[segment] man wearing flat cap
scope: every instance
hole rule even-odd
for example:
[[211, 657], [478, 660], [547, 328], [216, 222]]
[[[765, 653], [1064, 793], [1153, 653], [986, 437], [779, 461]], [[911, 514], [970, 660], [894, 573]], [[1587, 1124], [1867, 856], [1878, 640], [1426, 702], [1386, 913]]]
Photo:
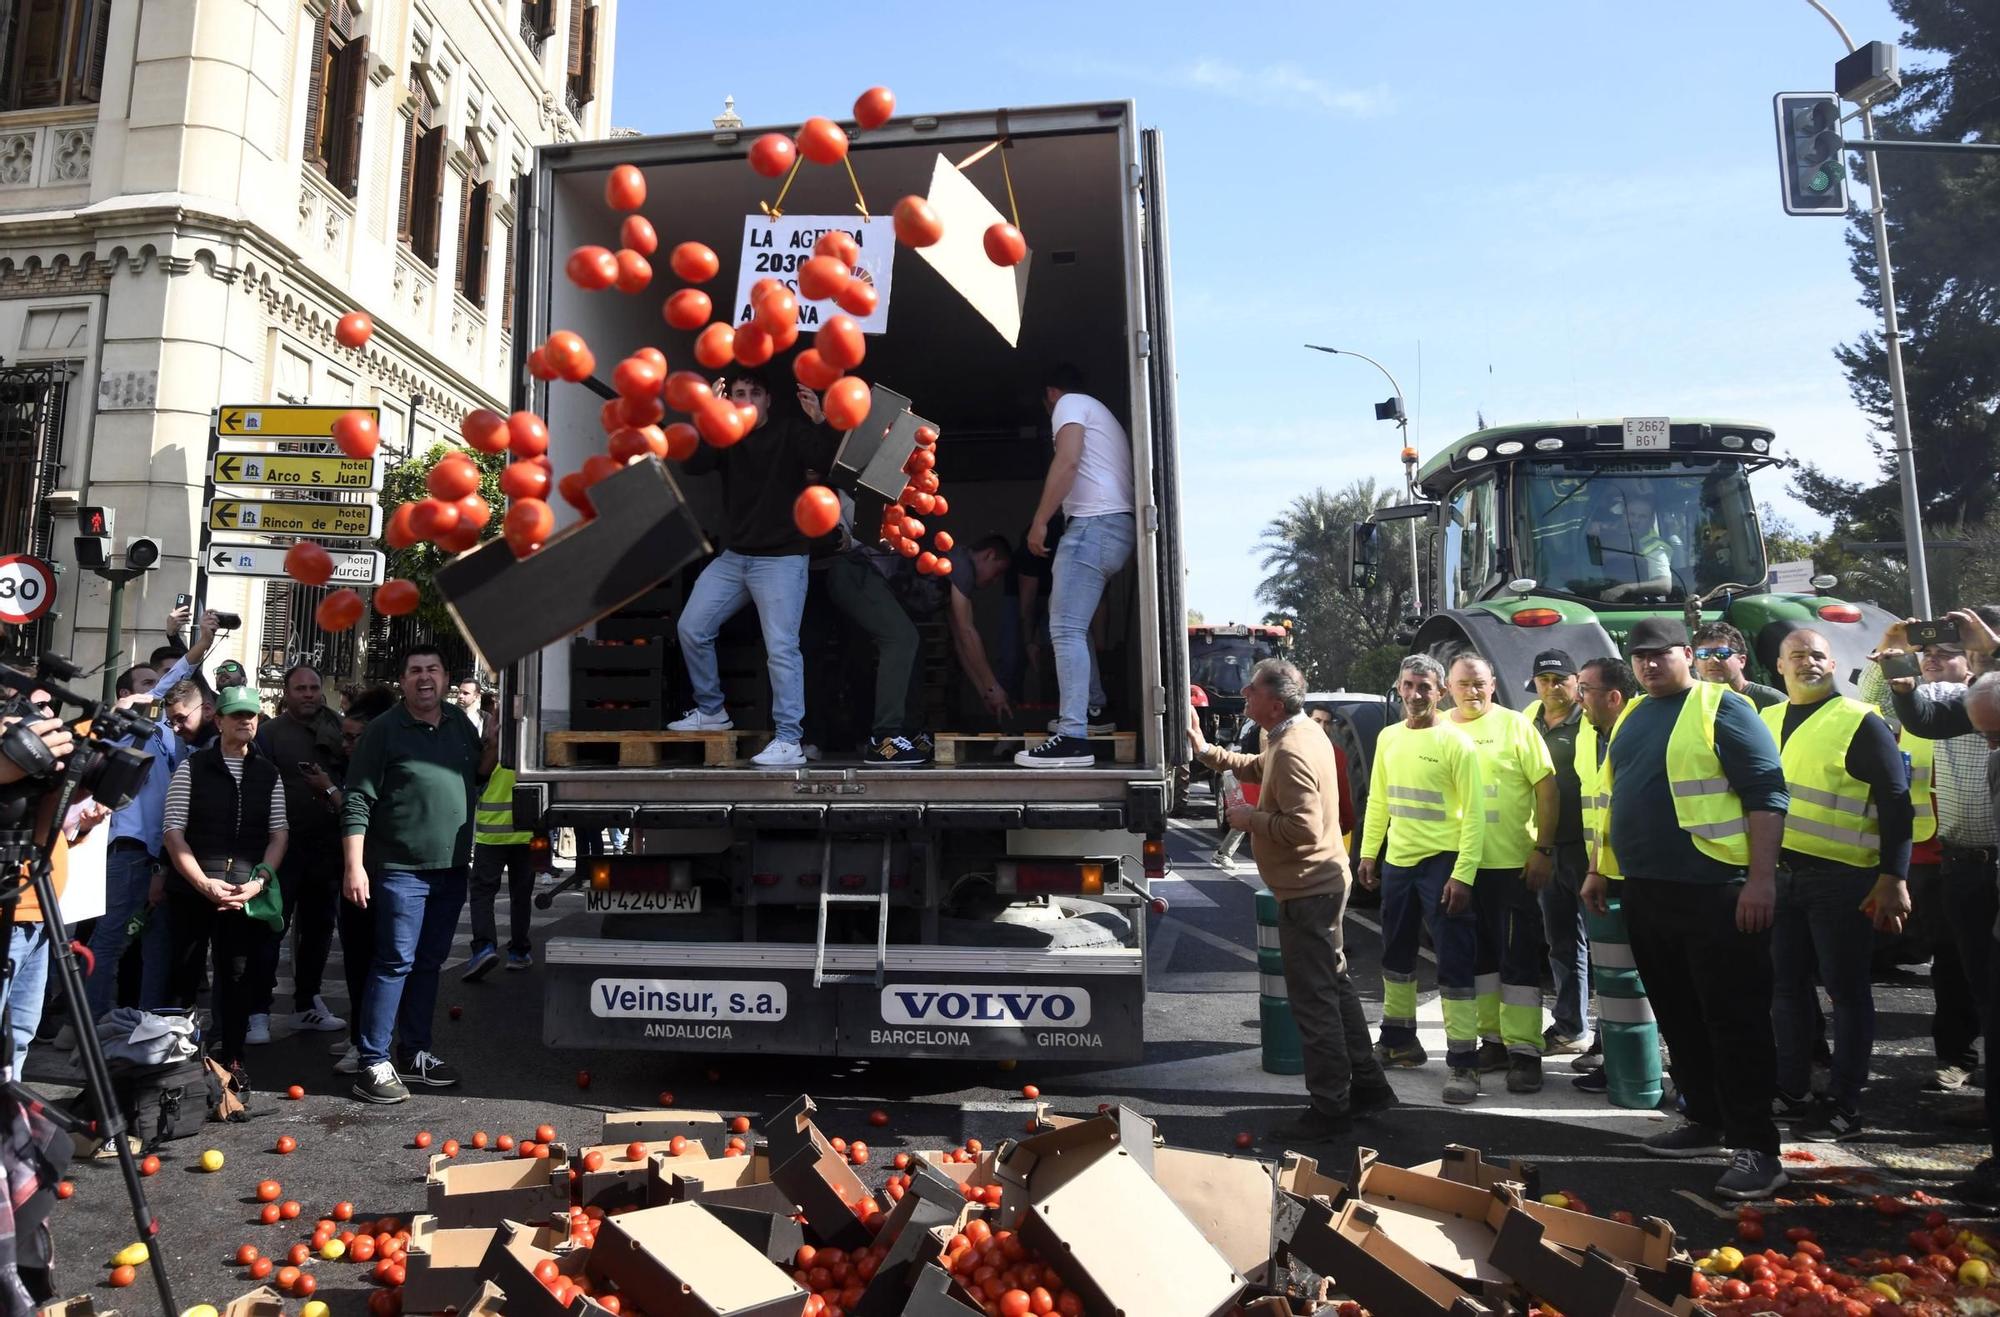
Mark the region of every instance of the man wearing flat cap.
[[1578, 733], [1583, 724], [1576, 665], [1564, 649], [1546, 649], [1535, 656], [1529, 685], [1539, 699], [1525, 711], [1546, 744], [1555, 770], [1560, 816], [1552, 838], [1555, 849], [1552, 879], [1538, 893], [1555, 996], [1551, 1023], [1544, 1032], [1544, 1055], [1582, 1052], [1589, 1037], [1589, 977], [1588, 938], [1580, 896], [1586, 860], [1579, 775], [1576, 764]]

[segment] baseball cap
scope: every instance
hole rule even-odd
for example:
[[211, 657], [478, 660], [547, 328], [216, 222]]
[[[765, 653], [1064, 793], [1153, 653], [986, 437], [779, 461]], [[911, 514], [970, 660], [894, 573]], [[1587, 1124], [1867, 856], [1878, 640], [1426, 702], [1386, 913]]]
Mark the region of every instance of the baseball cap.
[[227, 715], [245, 713], [261, 713], [261, 702], [257, 692], [246, 685], [226, 685], [220, 691], [217, 702], [218, 715]]
[[1628, 637], [1627, 650], [1632, 652], [1690, 646], [1691, 642], [1686, 625], [1679, 618], [1649, 617], [1641, 620], [1634, 625]]
[[1535, 690], [1535, 679], [1542, 675], [1568, 676], [1574, 674], [1577, 669], [1567, 652], [1561, 649], [1552, 648], [1541, 651], [1535, 657], [1525, 689]]

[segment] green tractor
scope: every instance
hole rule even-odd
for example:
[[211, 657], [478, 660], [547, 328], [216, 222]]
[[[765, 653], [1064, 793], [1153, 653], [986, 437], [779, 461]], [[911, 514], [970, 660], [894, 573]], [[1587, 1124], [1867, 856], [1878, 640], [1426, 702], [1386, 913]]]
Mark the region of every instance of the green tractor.
[[[1376, 583], [1388, 547], [1382, 522], [1429, 520], [1431, 552], [1422, 575], [1425, 609], [1408, 647], [1446, 663], [1470, 650], [1492, 662], [1500, 702], [1519, 709], [1535, 700], [1528, 675], [1536, 652], [1558, 647], [1579, 664], [1593, 657], [1622, 654], [1629, 631], [1641, 617], [1681, 616], [1692, 630], [1705, 621], [1726, 620], [1747, 637], [1751, 678], [1781, 687], [1774, 665], [1784, 635], [1807, 626], [1827, 635], [1849, 689], [1891, 617], [1881, 608], [1772, 589], [1751, 474], [1778, 464], [1769, 427], [1730, 421], [1635, 418], [1508, 425], [1467, 434], [1425, 463], [1412, 479], [1415, 502], [1383, 510], [1351, 531], [1350, 583], [1360, 589]], [[1373, 744], [1355, 729], [1337, 729], [1363, 798]], [[1813, 590], [1832, 589], [1832, 577], [1814, 577]]]

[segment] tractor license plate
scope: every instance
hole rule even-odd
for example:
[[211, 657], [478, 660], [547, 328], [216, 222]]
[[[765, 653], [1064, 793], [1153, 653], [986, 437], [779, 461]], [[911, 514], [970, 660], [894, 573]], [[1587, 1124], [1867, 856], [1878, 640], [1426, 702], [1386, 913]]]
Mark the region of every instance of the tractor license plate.
[[693, 914], [701, 912], [701, 894], [698, 888], [682, 892], [640, 891], [607, 891], [591, 890], [586, 893], [586, 912], [593, 913]]

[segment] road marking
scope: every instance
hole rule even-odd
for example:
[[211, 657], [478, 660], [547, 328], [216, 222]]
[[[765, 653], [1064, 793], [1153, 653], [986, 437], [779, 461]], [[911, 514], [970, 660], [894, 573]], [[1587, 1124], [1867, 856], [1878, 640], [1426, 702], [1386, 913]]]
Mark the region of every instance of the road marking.
[[1258, 958], [1254, 948], [1247, 948], [1229, 939], [1210, 932], [1191, 923], [1181, 921], [1176, 925], [1184, 936], [1192, 937], [1211, 946], [1229, 953], [1253, 965], [1257, 964]]
[[1182, 906], [1192, 909], [1219, 909], [1217, 902], [1203, 893], [1194, 882], [1177, 874], [1170, 874], [1166, 877], [1153, 881], [1149, 886], [1150, 894], [1167, 899], [1170, 906]]
[[1735, 1220], [1735, 1214], [1718, 1206], [1707, 1199], [1689, 1189], [1681, 1188], [1674, 1191], [1675, 1195], [1684, 1199], [1721, 1220]]

